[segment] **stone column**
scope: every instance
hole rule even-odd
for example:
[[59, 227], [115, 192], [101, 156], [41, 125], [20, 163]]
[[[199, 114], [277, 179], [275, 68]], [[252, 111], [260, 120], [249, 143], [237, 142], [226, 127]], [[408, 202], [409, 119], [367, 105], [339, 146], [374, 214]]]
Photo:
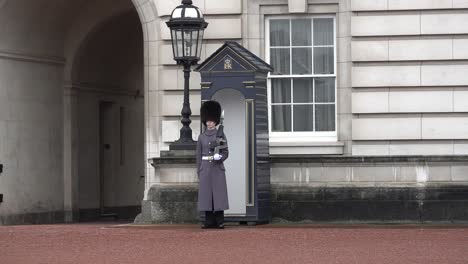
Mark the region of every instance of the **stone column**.
[[71, 84], [64, 87], [64, 105], [63, 103], [64, 110], [64, 143], [63, 147], [64, 157], [64, 202], [65, 222], [73, 222], [79, 220], [79, 193], [78, 170], [78, 135], [77, 112], [77, 108], [78, 96], [77, 91], [73, 90], [73, 86]]

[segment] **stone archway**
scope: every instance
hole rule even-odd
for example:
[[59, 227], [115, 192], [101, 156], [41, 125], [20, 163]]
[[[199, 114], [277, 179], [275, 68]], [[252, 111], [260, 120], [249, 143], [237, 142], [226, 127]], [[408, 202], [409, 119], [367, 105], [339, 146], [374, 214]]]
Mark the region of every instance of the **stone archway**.
[[[2, 0], [0, 4], [0, 31], [0, 81], [0, 164], [5, 165], [0, 180], [0, 191], [4, 196], [0, 206], [0, 223], [44, 223], [73, 221], [78, 208], [77, 192], [78, 188], [77, 167], [77, 156], [74, 150], [75, 107], [76, 99], [72, 81], [72, 62], [86, 36], [109, 15], [116, 15], [122, 6], [129, 5], [137, 11], [139, 20], [144, 47], [151, 41], [157, 40], [158, 32], [158, 23], [153, 0], [102, 0], [98, 1], [80, 0], [69, 1], [57, 0]], [[143, 87], [141, 96], [146, 95], [149, 88], [149, 52], [142, 48], [143, 58]], [[87, 15], [80, 18], [82, 11], [93, 4], [101, 8], [89, 8]], [[143, 114], [146, 118], [147, 112], [145, 105]], [[142, 164], [143, 171], [145, 161], [143, 157]]]
[[[156, 34], [154, 9], [151, 1], [133, 1], [133, 6], [129, 0], [108, 1], [106, 5], [101, 0], [99, 8], [97, 3], [90, 4], [82, 16], [69, 30], [65, 47], [67, 62], [65, 69], [65, 90], [64, 103], [65, 120], [64, 147], [65, 207], [67, 221], [86, 220], [96, 220], [100, 215], [112, 216], [116, 214], [121, 218], [131, 219], [138, 213], [144, 190], [144, 178], [146, 173], [145, 130], [148, 124], [146, 101], [149, 88], [149, 58], [148, 46]], [[107, 123], [107, 134], [112, 135], [112, 144], [106, 144], [102, 135], [106, 128], [103, 123]], [[113, 152], [112, 165], [103, 165], [107, 159], [103, 153]], [[111, 150], [98, 150], [104, 145], [113, 145]], [[102, 120], [103, 115], [114, 120]], [[100, 8], [107, 8], [104, 13], [99, 12]], [[80, 126], [91, 119], [86, 126]]]
[[144, 186], [144, 83], [143, 38], [139, 19], [135, 10], [129, 10], [107, 20], [87, 36], [77, 55], [72, 77], [72, 88], [76, 98], [76, 109], [75, 116], [77, 124], [76, 136], [78, 185], [78, 200], [80, 212], [80, 221], [96, 220], [103, 216], [124, 219], [131, 219], [138, 213]]

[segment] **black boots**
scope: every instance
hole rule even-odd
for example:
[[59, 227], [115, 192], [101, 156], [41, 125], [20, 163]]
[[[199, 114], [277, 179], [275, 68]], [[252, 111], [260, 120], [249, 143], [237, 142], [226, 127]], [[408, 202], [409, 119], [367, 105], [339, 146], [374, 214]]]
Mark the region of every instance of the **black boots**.
[[213, 211], [206, 211], [205, 214], [205, 220], [202, 224], [201, 228], [204, 229], [211, 228], [224, 229], [224, 211], [217, 211], [211, 212]]
[[202, 223], [201, 228], [204, 229], [224, 229], [224, 225], [223, 223], [216, 225], [207, 225], [206, 223]]

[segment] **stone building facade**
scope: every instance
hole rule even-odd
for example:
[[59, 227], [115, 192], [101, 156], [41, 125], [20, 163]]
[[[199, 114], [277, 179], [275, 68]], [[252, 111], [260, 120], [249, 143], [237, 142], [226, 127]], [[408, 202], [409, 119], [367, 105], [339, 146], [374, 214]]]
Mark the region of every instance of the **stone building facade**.
[[[273, 217], [279, 219], [325, 221], [467, 221], [468, 215], [468, 0], [194, 0], [209, 23], [205, 36], [202, 61], [228, 40], [236, 41], [275, 67], [268, 80], [270, 117], [271, 199]], [[154, 166], [148, 161], [159, 157], [178, 136], [180, 125], [179, 117], [183, 98], [183, 72], [173, 61], [169, 30], [165, 24], [174, 8], [181, 3], [177, 0], [0, 0], [0, 159], [3, 169], [0, 175], [0, 224], [66, 222], [116, 215], [125, 218], [135, 217], [142, 202], [150, 211], [164, 216], [146, 215], [149, 222], [168, 221], [193, 221], [193, 198], [197, 180], [194, 164], [188, 163], [177, 167], [166, 165]], [[200, 76], [193, 72], [191, 82], [194, 140], [199, 134]], [[188, 214], [171, 215], [171, 210], [157, 210], [176, 207], [188, 209]]]

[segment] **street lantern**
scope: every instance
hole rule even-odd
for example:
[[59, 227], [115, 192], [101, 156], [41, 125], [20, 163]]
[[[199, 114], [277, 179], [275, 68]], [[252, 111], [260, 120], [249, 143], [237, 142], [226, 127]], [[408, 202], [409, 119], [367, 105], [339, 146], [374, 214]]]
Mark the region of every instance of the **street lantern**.
[[192, 131], [190, 127], [191, 122], [190, 117], [192, 113], [190, 108], [189, 97], [189, 80], [192, 65], [196, 65], [199, 60], [201, 55], [202, 43], [204, 31], [208, 24], [204, 19], [202, 14], [198, 7], [192, 5], [192, 0], [183, 0], [181, 5], [176, 7], [173, 11], [170, 20], [165, 24], [170, 28], [171, 34], [174, 60], [176, 60], [178, 65], [183, 65], [184, 69], [184, 100], [183, 107], [181, 112], [182, 116], [181, 122], [183, 126], [180, 131], [180, 139], [170, 145], [170, 150], [193, 150], [197, 147], [192, 137]]

